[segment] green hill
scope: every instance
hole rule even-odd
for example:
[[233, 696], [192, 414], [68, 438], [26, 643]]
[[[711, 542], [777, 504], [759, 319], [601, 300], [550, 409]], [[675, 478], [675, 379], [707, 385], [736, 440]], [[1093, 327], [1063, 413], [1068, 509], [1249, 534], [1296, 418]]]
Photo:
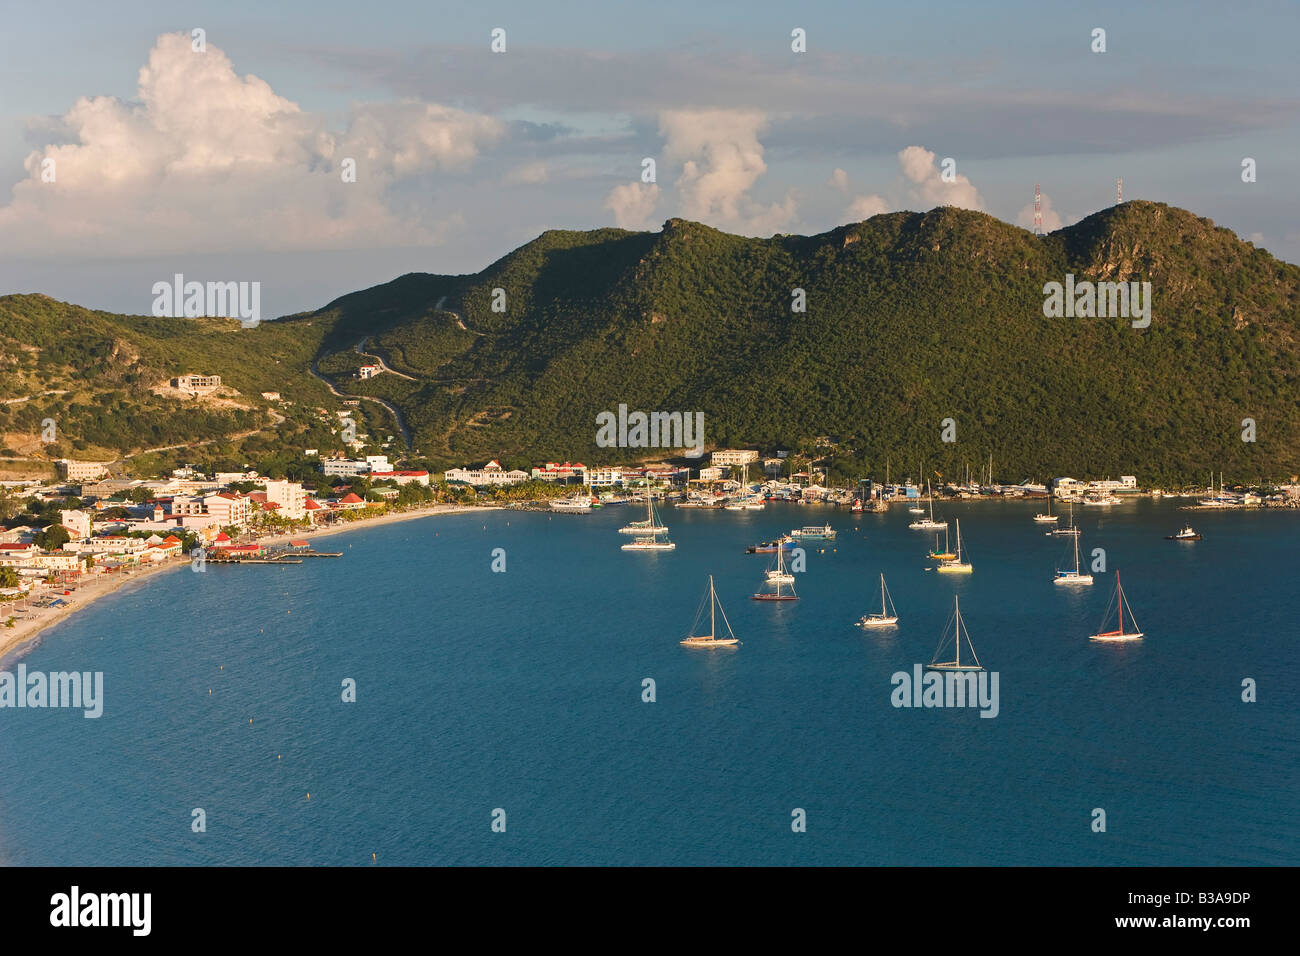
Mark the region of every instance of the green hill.
[[[660, 233], [550, 231], [472, 276], [409, 275], [341, 298], [320, 310], [241, 331], [236, 322], [111, 316], [31, 296], [0, 297], [1, 400], [62, 382], [68, 440], [121, 453], [204, 437], [223, 455], [270, 455], [280, 443], [332, 446], [317, 406], [333, 414], [341, 400], [307, 372], [315, 362], [340, 391], [385, 400], [401, 415], [417, 455], [436, 466], [498, 458], [510, 466], [560, 459], [613, 462], [663, 458], [658, 450], [596, 448], [596, 414], [626, 404], [631, 410], [703, 412], [708, 447], [812, 448], [818, 435], [837, 437], [836, 470], [843, 475], [918, 472], [954, 474], [994, 457], [998, 478], [1138, 474], [1143, 481], [1177, 482], [1222, 470], [1229, 479], [1285, 478], [1300, 470], [1300, 270], [1181, 209], [1133, 200], [1042, 238], [982, 214], [950, 208], [882, 215], [814, 237], [739, 238], [691, 221], [669, 220]], [[1071, 273], [1077, 281], [1150, 281], [1154, 299], [1151, 327], [1137, 330], [1121, 318], [1044, 318], [1044, 286]], [[184, 371], [221, 374], [252, 410], [183, 408], [148, 392], [150, 383]], [[42, 416], [35, 400], [0, 411], [0, 432], [34, 434]], [[377, 403], [363, 403], [359, 412], [376, 439], [396, 430], [392, 416]], [[272, 426], [260, 392], [270, 390], [294, 402], [288, 424]], [[354, 380], [365, 355], [380, 357], [395, 373]], [[1246, 417], [1257, 422], [1257, 442], [1240, 440]], [[941, 442], [942, 421], [956, 422], [956, 443]], [[794, 289], [804, 290], [806, 312], [791, 312]], [[254, 428], [262, 430], [235, 443], [228, 438]]]
[[[403, 409], [425, 454], [444, 461], [617, 460], [617, 452], [595, 447], [595, 415], [624, 403], [631, 409], [704, 412], [708, 445], [798, 449], [820, 435], [837, 436], [845, 468], [882, 473], [886, 458], [915, 474], [919, 463], [950, 476], [993, 455], [1000, 477], [1137, 473], [1145, 480], [1197, 479], [1213, 468], [1246, 481], [1300, 471], [1300, 272], [1207, 220], [1161, 204], [1129, 201], [1041, 239], [983, 214], [949, 208], [884, 215], [813, 237], [741, 238], [692, 222], [671, 219], [659, 234], [620, 231], [549, 232], [471, 277], [411, 276], [337, 300], [315, 315], [356, 337], [372, 335], [368, 349], [417, 382], [382, 375], [356, 386]], [[1126, 319], [1045, 319], [1043, 285], [1071, 274], [1079, 281], [1151, 281], [1154, 301], [1152, 326], [1135, 330]], [[957, 443], [939, 441], [944, 418], [956, 421]], [[1257, 442], [1240, 440], [1245, 417], [1257, 422]], [[790, 311], [795, 288], [806, 290], [806, 313]], [[505, 312], [491, 309], [496, 288], [505, 290]], [[623, 457], [642, 460], [653, 452], [628, 450]]]

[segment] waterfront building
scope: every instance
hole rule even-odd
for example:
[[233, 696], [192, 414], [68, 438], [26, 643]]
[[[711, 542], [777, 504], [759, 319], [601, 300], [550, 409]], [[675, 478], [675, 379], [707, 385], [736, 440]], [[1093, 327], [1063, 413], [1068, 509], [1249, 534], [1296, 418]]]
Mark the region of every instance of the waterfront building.
[[716, 466], [744, 466], [759, 459], [759, 454], [757, 450], [743, 450], [726, 449], [711, 452], [710, 464]]
[[299, 520], [305, 517], [306, 493], [301, 483], [284, 480], [285, 481], [267, 481], [265, 496], [267, 503], [278, 506], [275, 513], [290, 520]]
[[529, 474], [517, 469], [506, 471], [496, 460], [492, 460], [481, 469], [458, 468], [450, 469], [444, 472], [444, 480], [448, 482], [460, 482], [475, 486], [507, 485], [529, 480]]

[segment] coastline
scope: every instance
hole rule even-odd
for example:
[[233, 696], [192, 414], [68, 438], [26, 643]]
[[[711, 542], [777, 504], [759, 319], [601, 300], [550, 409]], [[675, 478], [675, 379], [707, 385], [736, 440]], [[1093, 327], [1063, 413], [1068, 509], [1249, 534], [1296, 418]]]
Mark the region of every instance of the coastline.
[[[177, 557], [163, 563], [113, 575], [97, 574], [75, 585], [72, 595], [62, 596], [62, 587], [44, 589], [44, 594], [61, 598], [70, 603], [60, 608], [29, 609], [11, 628], [4, 628], [3, 623], [13, 612], [0, 612], [0, 662], [31, 644], [47, 629], [77, 613], [100, 599], [130, 584], [143, 581], [165, 572], [189, 566], [189, 557]], [[292, 533], [260, 536], [253, 540], [260, 544], [271, 545], [284, 544], [291, 540], [311, 541], [345, 532], [440, 515], [505, 510], [497, 506], [439, 504], [412, 510], [359, 519], [323, 528]]]

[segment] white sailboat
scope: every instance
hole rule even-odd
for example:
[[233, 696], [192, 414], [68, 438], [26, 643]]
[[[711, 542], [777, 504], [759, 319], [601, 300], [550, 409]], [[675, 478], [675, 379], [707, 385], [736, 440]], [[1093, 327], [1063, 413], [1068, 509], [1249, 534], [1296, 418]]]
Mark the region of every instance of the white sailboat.
[[657, 519], [653, 504], [653, 499], [648, 494], [646, 498], [647, 510], [647, 519], [640, 521], [634, 521], [619, 529], [619, 533], [634, 535], [647, 535], [667, 532], [667, 528], [661, 525]]
[[887, 590], [883, 573], [880, 576], [882, 605], [879, 614], [873, 612], [863, 616], [858, 622], [858, 626], [866, 628], [896, 627], [899, 619], [891, 598]]
[[949, 560], [941, 561], [935, 569], [941, 573], [972, 573], [973, 567], [968, 557], [963, 557], [963, 545], [960, 527], [960, 520], [956, 519], [956, 540], [955, 557]]
[[[1090, 636], [1090, 640], [1110, 642], [1141, 640], [1145, 635], [1139, 629], [1122, 590], [1119, 572], [1116, 570], [1116, 591], [1109, 605], [1101, 626], [1105, 629], [1113, 613], [1118, 615], [1117, 627], [1112, 630], [1102, 630]], [[1127, 631], [1124, 615], [1125, 608], [1128, 610], [1128, 627], [1132, 629]]]
[[627, 528], [619, 530], [636, 535], [635, 539], [621, 546], [621, 550], [634, 551], [667, 551], [675, 549], [675, 543], [667, 539], [668, 528], [660, 522], [651, 498], [647, 497], [647, 519], [643, 526], [639, 521], [627, 527], [636, 529], [629, 532]]
[[1052, 497], [1049, 493], [1048, 500], [1048, 508], [1046, 513], [1039, 513], [1035, 514], [1033, 520], [1038, 523], [1056, 523], [1059, 519], [1059, 515], [1053, 515], [1051, 512], [1051, 505]]
[[1080, 536], [1076, 534], [1073, 540], [1075, 565], [1074, 569], [1057, 569], [1054, 579], [1055, 585], [1093, 585], [1093, 576], [1081, 572], [1079, 550]]
[[[935, 653], [934, 658], [926, 667], [931, 670], [958, 671], [979, 671], [983, 670], [961, 618], [958, 598], [954, 595], [954, 613]], [[955, 656], [953, 660], [940, 661], [939, 657], [951, 642], [955, 647]], [[963, 640], [969, 652], [967, 660], [963, 662], [961, 653]]]
[[784, 584], [793, 585], [795, 580], [793, 574], [785, 569], [784, 562], [785, 549], [777, 549], [776, 554], [776, 566], [765, 571], [765, 579], [768, 584]]
[[1069, 525], [1065, 528], [1056, 528], [1046, 534], [1053, 535], [1079, 535], [1080, 531], [1074, 524], [1073, 519], [1073, 500], [1071, 499], [1069, 503]]
[[939, 522], [934, 519], [933, 510], [933, 498], [931, 488], [927, 480], [927, 492], [929, 503], [929, 516], [910, 523], [908, 527], [911, 529], [922, 530], [932, 530], [947, 527], [947, 521]]
[[[739, 646], [741, 642], [734, 635], [725, 614], [717, 598], [712, 575], [710, 575], [708, 599], [710, 606], [710, 626], [709, 633], [704, 635], [692, 635], [680, 641], [681, 645], [691, 647], [706, 647]], [[727, 633], [726, 636], [718, 636], [716, 628], [716, 615], [721, 613]], [[702, 617], [703, 603], [690, 629], [692, 633]]]

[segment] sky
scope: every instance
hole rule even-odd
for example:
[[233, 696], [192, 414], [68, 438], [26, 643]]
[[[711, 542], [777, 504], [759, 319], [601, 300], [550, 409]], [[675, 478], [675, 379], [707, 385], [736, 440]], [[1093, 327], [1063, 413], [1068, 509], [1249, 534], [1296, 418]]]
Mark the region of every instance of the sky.
[[[799, 2], [350, 2], [84, 3], [59, 5], [0, 2], [0, 293], [39, 292], [92, 308], [148, 314], [158, 281], [260, 281], [263, 318], [318, 308], [339, 295], [411, 272], [473, 273], [547, 229], [655, 228], [676, 215], [749, 236], [821, 232], [883, 212], [961, 205], [1031, 229], [1034, 184], [1041, 184], [1048, 231], [1113, 205], [1120, 176], [1125, 197], [1167, 202], [1206, 217], [1290, 262], [1300, 262], [1300, 73], [1295, 52], [1300, 3], [1135, 3]], [[1245, 160], [1253, 160], [1254, 182], [1242, 180]]]

